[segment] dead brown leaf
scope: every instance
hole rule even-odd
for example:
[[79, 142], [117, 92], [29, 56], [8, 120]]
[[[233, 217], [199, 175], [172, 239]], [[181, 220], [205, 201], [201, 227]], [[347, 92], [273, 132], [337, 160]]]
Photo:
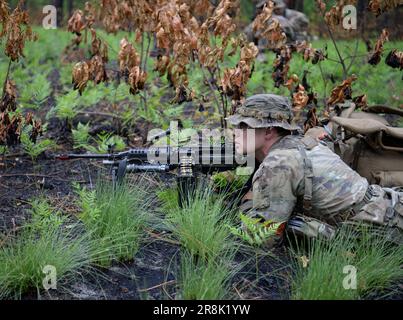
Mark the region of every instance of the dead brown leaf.
[[343, 81], [341, 85], [338, 86], [332, 90], [331, 95], [327, 101], [327, 105], [330, 106], [339, 103], [343, 103], [347, 97], [351, 97], [351, 86], [353, 81], [357, 80], [357, 76], [356, 75], [352, 75], [352, 76]]

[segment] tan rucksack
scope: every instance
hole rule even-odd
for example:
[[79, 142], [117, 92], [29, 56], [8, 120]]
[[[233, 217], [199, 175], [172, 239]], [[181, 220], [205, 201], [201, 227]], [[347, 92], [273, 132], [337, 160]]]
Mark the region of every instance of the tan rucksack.
[[[325, 129], [331, 136], [331, 141], [328, 141], [328, 145], [352, 168], [357, 171], [360, 175], [366, 178], [370, 184], [377, 184], [386, 187], [390, 187], [403, 186], [403, 128], [393, 127], [379, 114], [395, 114], [403, 117], [403, 110], [399, 110], [381, 106], [368, 107], [363, 111], [356, 111], [356, 105], [352, 102], [348, 102], [343, 104], [339, 104], [336, 109], [340, 110], [339, 114], [331, 116], [330, 121]], [[314, 129], [308, 130], [307, 135], [317, 136], [318, 132]]]

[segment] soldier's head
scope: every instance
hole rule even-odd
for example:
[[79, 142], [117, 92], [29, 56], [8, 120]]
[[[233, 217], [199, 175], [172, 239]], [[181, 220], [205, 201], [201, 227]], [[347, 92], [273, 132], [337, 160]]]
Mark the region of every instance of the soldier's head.
[[[274, 14], [284, 16], [285, 14], [286, 5], [283, 0], [272, 0], [272, 1], [274, 4]], [[264, 5], [268, 3], [268, 0], [263, 0], [259, 2], [258, 2], [256, 6], [256, 12], [259, 13], [261, 12], [264, 6]]]
[[246, 154], [256, 153], [270, 149], [271, 145], [275, 143], [280, 137], [291, 133], [299, 128], [291, 123], [293, 116], [290, 101], [284, 97], [272, 94], [259, 94], [247, 98], [243, 105], [237, 109], [236, 113], [226, 119], [228, 123], [235, 128], [235, 144], [237, 153]]

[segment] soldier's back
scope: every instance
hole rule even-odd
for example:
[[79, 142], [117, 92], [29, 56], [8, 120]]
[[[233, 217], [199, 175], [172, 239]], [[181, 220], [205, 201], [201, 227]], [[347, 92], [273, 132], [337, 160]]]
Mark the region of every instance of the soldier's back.
[[[312, 164], [312, 209], [310, 213], [314, 216], [326, 216], [341, 212], [349, 208], [362, 200], [368, 187], [368, 182], [343, 162], [338, 155], [333, 152], [326, 146], [321, 144], [317, 144], [309, 148], [300, 137], [292, 136], [286, 136], [274, 145], [260, 167], [255, 176], [265, 175], [264, 171], [270, 171], [270, 176], [267, 177], [266, 183], [270, 183], [270, 179], [273, 179], [273, 175], [281, 176], [285, 171], [292, 172], [291, 179], [293, 179], [293, 191], [300, 200], [304, 195], [305, 191], [305, 178], [309, 170], [306, 169], [306, 163], [301, 147], [305, 150], [305, 154]], [[287, 195], [279, 188], [275, 197], [283, 198], [287, 202]]]

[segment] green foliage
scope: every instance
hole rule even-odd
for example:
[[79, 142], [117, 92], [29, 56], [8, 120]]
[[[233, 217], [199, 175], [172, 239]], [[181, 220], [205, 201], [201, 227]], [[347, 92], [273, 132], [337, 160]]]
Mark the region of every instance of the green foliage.
[[[296, 270], [292, 285], [292, 298], [297, 299], [317, 300], [340, 299], [357, 299], [364, 298], [375, 290], [381, 292], [394, 282], [402, 279], [403, 273], [401, 266], [403, 262], [403, 246], [392, 245], [388, 239], [385, 233], [375, 233], [373, 227], [362, 226], [360, 236], [350, 227], [345, 227], [340, 230], [334, 239], [329, 242], [322, 240], [315, 240], [309, 243], [308, 253], [302, 248], [297, 248], [292, 254], [296, 258], [294, 264]], [[357, 290], [346, 290], [343, 286], [343, 281], [348, 274], [342, 272], [345, 266], [354, 266], [357, 271]], [[301, 264], [300, 259], [305, 256], [309, 265]]]
[[171, 210], [177, 210], [179, 207], [178, 191], [177, 188], [167, 188], [163, 190], [157, 191], [157, 195], [158, 199], [162, 202], [162, 204], [161, 208], [164, 213], [168, 212]]
[[78, 217], [88, 225], [92, 223], [96, 223], [99, 220], [102, 210], [97, 203], [97, 197], [96, 190], [89, 190], [85, 188], [81, 188], [76, 182], [73, 186], [79, 197], [79, 204], [82, 211]]
[[84, 235], [78, 235], [75, 231], [74, 225], [67, 225], [68, 220], [55, 212], [43, 198], [32, 203], [33, 207], [32, 212], [32, 222], [28, 223], [20, 232], [16, 238], [5, 239], [5, 243], [0, 248], [0, 298], [21, 298], [21, 295], [31, 288], [36, 288], [39, 293], [43, 288], [43, 280], [45, 276], [43, 268], [48, 265], [55, 267], [57, 284], [58, 290], [67, 281], [75, 277], [84, 271], [89, 267], [90, 257], [89, 248], [91, 244], [88, 238]]
[[277, 233], [275, 232], [281, 223], [273, 223], [269, 221], [265, 221], [264, 223], [260, 222], [261, 218], [252, 218], [248, 216], [241, 213], [240, 218], [242, 226], [237, 228], [238, 227], [229, 226], [231, 233], [245, 241], [254, 246], [260, 246], [264, 244]]
[[126, 145], [122, 138], [121, 137], [116, 135], [112, 135], [111, 133], [102, 133], [97, 135], [97, 138], [94, 139], [97, 145], [96, 147], [89, 145], [83, 145], [84, 148], [91, 152], [96, 153], [108, 153], [109, 151], [109, 146], [112, 146], [114, 151], [121, 151], [125, 149]]
[[110, 103], [116, 103], [121, 102], [127, 100], [131, 102], [135, 101], [135, 97], [134, 96], [129, 94], [130, 87], [127, 83], [123, 82], [121, 82], [115, 87], [112, 86], [112, 84], [108, 87], [111, 89], [107, 91], [105, 95], [105, 99]]
[[68, 64], [60, 67], [58, 71], [59, 71], [59, 82], [67, 89], [65, 90], [71, 89], [73, 64]]
[[64, 95], [61, 95], [56, 98], [56, 105], [48, 113], [46, 117], [49, 119], [54, 116], [60, 119], [64, 119], [69, 120], [73, 119], [77, 114], [79, 110], [78, 109], [78, 91], [72, 91]]
[[24, 130], [21, 135], [21, 144], [23, 148], [25, 153], [26, 153], [31, 157], [32, 161], [36, 160], [38, 156], [47, 150], [51, 150], [55, 148], [56, 144], [53, 140], [47, 139], [38, 139], [35, 144], [31, 140], [26, 130]]
[[95, 87], [96, 88], [90, 88], [84, 91], [83, 95], [80, 97], [77, 91], [71, 91], [63, 95], [58, 96], [56, 99], [56, 105], [49, 111], [47, 115], [47, 120], [54, 116], [60, 119], [65, 119], [71, 121], [78, 113], [83, 108], [92, 106], [98, 103], [103, 97], [103, 91], [99, 90]]
[[[401, 73], [392, 69], [384, 63], [384, 57], [379, 65], [373, 66], [367, 63], [368, 55], [364, 41], [359, 41], [357, 52], [355, 55], [355, 41], [338, 40], [337, 44], [348, 66], [351, 62], [350, 56], [357, 56], [352, 65], [348, 75], [355, 74], [359, 77], [353, 84], [353, 96], [357, 96], [363, 94], [367, 95], [369, 105], [380, 104], [398, 107], [403, 98], [400, 88], [401, 86]], [[304, 61], [301, 54], [294, 53], [290, 65], [289, 75], [296, 74], [302, 81], [304, 70], [308, 71], [307, 80], [313, 91], [318, 94], [319, 102], [319, 108], [324, 106], [324, 97], [329, 97], [332, 89], [341, 83], [343, 78], [342, 68], [338, 60], [337, 54], [335, 48], [330, 40], [318, 40], [312, 42], [312, 46], [319, 49], [327, 47], [328, 59], [316, 65]], [[271, 93], [290, 96], [288, 89], [284, 87], [278, 88], [274, 88], [274, 83], [271, 77], [273, 70], [272, 64], [275, 58], [275, 54], [271, 52], [265, 52], [267, 60], [264, 62], [256, 62], [254, 72], [248, 84], [248, 95], [271, 92]], [[401, 42], [390, 42], [385, 43], [385, 54], [393, 48], [397, 48], [401, 47]], [[392, 88], [392, 91], [384, 90], [380, 90], [383, 85]]]
[[84, 125], [80, 123], [77, 125], [77, 129], [72, 129], [72, 133], [74, 142], [74, 148], [80, 148], [88, 145], [89, 139], [90, 141], [90, 137], [89, 133], [90, 127], [89, 123], [88, 123]]
[[145, 206], [147, 199], [144, 189], [123, 183], [114, 188], [110, 183], [104, 183], [100, 181], [97, 185], [96, 190], [91, 191], [85, 188], [76, 188], [79, 197], [78, 202], [81, 209], [81, 213], [79, 217], [84, 224], [94, 244], [92, 251], [94, 251], [93, 262], [103, 266], [108, 266], [114, 260], [125, 260], [132, 259], [139, 247], [147, 221]]
[[240, 175], [236, 174], [236, 171], [225, 171], [227, 172], [222, 172], [212, 175], [212, 179], [213, 185], [215, 188], [219, 188], [221, 190], [225, 190], [228, 192], [233, 192], [241, 189], [246, 184], [249, 179], [249, 175]]
[[103, 85], [99, 85], [97, 86], [90, 86], [81, 94], [83, 95], [79, 97], [78, 104], [85, 108], [88, 107], [93, 106], [100, 102], [103, 99], [105, 92], [104, 92], [106, 87]]
[[34, 232], [39, 234], [46, 233], [49, 225], [53, 226], [57, 228], [61, 227], [67, 220], [66, 216], [63, 216], [50, 205], [46, 200], [42, 199], [36, 199], [31, 201], [32, 208], [30, 212], [32, 216], [29, 226], [32, 230], [30, 230]]
[[3, 155], [7, 154], [8, 150], [8, 147], [4, 145], [0, 145], [0, 154]]
[[135, 124], [134, 123], [136, 119], [135, 115], [135, 111], [133, 109], [130, 105], [127, 105], [121, 113], [121, 114], [123, 121], [123, 125], [129, 126], [133, 124]]
[[229, 282], [239, 269], [233, 264], [234, 257], [238, 249], [238, 244], [233, 238], [227, 225], [232, 223], [233, 215], [231, 211], [224, 206], [224, 197], [218, 196], [213, 196], [213, 192], [207, 187], [199, 186], [189, 200], [183, 204], [182, 208], [172, 204], [168, 211], [165, 221], [168, 228], [183, 246], [181, 253], [181, 262], [178, 277], [180, 290], [179, 297], [183, 299], [221, 299], [229, 297]]
[[192, 199], [181, 208], [177, 206], [167, 212], [166, 223], [168, 228], [181, 243], [192, 255], [200, 257], [201, 260], [218, 257], [230, 247], [235, 245], [230, 232], [226, 225], [231, 223], [233, 216], [231, 210], [225, 207], [223, 197], [213, 197], [212, 191], [207, 188], [203, 189], [199, 186]]
[[206, 261], [201, 260], [191, 254], [184, 252], [181, 257], [179, 282], [181, 287], [180, 295], [180, 299], [191, 300], [217, 300], [229, 298], [230, 286], [230, 281], [239, 269], [234, 267], [232, 263], [234, 252], [228, 253], [222, 257], [220, 257]]
[[23, 106], [33, 108], [39, 108], [41, 104], [43, 104], [51, 94], [52, 90], [50, 84], [45, 75], [39, 74], [33, 78], [32, 82], [28, 84], [26, 82], [21, 88], [20, 95], [20, 99], [23, 104]]

